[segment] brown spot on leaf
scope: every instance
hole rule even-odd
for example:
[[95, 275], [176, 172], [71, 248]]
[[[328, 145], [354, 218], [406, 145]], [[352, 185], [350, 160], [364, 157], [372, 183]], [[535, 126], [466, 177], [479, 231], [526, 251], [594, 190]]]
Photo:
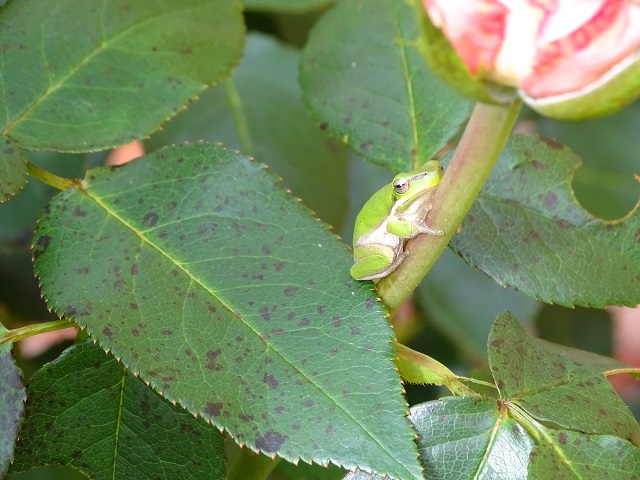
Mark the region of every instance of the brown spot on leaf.
[[73, 216], [80, 217], [85, 217], [87, 216], [87, 212], [84, 210], [83, 210], [78, 206], [74, 207]]
[[35, 244], [36, 248], [34, 248], [34, 252], [33, 254], [36, 259], [43, 253], [46, 251], [49, 246], [51, 241], [51, 237], [47, 235], [41, 235], [37, 240]]
[[219, 417], [222, 412], [223, 404], [220, 402], [208, 402], [203, 410], [204, 413], [209, 415], [213, 417]]
[[142, 221], [143, 225], [144, 225], [148, 227], [153, 227], [158, 223], [159, 217], [157, 213], [153, 212], [147, 212], [143, 217]]
[[296, 293], [297, 289], [296, 287], [288, 287], [284, 289], [284, 295], [288, 297], [292, 296]]
[[272, 250], [271, 249], [268, 245], [263, 245], [261, 249], [263, 253], [263, 254], [267, 255], [271, 254]]
[[275, 389], [279, 386], [279, 381], [273, 375], [269, 374], [265, 374], [263, 378], [264, 383], [266, 383], [270, 388]]
[[533, 160], [530, 162], [532, 167], [537, 170], [545, 169], [546, 167], [540, 161], [536, 160]]
[[146, 414], [151, 410], [151, 406], [148, 397], [145, 395], [140, 402], [140, 410], [142, 414]]
[[223, 368], [223, 366], [217, 363], [216, 358], [222, 353], [221, 349], [216, 349], [218, 350], [212, 351], [213, 350], [208, 351], [206, 355], [209, 361], [208, 361], [206, 366], [208, 370], [217, 371], [221, 371]]
[[558, 439], [559, 443], [563, 445], [566, 444], [567, 440], [568, 440], [568, 436], [566, 432], [560, 432], [558, 435]]
[[243, 413], [242, 413], [238, 415], [238, 417], [239, 419], [246, 423], [252, 422], [255, 416]]
[[288, 437], [277, 432], [273, 430], [268, 430], [264, 435], [260, 436], [256, 436], [255, 441], [256, 447], [261, 451], [265, 453], [274, 453], [278, 451], [282, 446]]
[[548, 147], [554, 150], [559, 150], [563, 148], [563, 145], [553, 139], [548, 137], [540, 136], [540, 140], [545, 143]]
[[553, 210], [557, 207], [558, 203], [558, 198], [556, 194], [552, 192], [550, 192], [545, 196], [544, 201], [544, 205], [547, 210]]

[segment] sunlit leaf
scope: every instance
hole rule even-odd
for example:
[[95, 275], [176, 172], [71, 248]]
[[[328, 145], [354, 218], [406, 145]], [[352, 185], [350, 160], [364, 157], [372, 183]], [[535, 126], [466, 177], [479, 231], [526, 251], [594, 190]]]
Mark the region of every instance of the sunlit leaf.
[[549, 442], [537, 446], [533, 449], [530, 460], [528, 480], [546, 480], [550, 479], [559, 480], [592, 479], [625, 480], [640, 478], [640, 450], [628, 442], [616, 437], [588, 435], [579, 432], [565, 431], [555, 431], [548, 435]]
[[34, 249], [35, 264], [45, 298], [57, 312], [73, 318], [126, 365], [168, 398], [228, 430], [237, 442], [267, 454], [322, 463], [329, 461], [350, 468], [362, 467], [403, 479], [419, 477], [419, 469], [399, 380], [392, 361], [391, 330], [369, 284], [353, 281], [348, 272], [352, 260], [345, 247], [265, 172], [263, 166], [216, 144], [192, 144], [165, 149], [116, 169], [90, 170], [83, 191], [67, 190], [54, 199], [39, 222]]
[[[476, 478], [520, 480], [527, 480], [527, 467], [529, 455], [534, 445], [532, 439], [523, 428], [505, 414], [505, 409], [500, 409], [495, 400], [476, 397], [448, 397], [440, 400], [417, 405], [411, 409], [410, 417], [418, 435], [417, 443], [424, 471], [423, 478], [431, 480], [466, 480]], [[371, 476], [363, 472], [347, 475], [344, 480], [361, 480], [380, 479], [380, 476]]]

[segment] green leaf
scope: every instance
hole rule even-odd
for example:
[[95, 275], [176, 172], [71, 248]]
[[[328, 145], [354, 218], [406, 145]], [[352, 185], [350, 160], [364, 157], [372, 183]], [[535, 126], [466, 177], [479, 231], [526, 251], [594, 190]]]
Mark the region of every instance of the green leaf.
[[496, 315], [505, 309], [512, 311], [526, 324], [530, 324], [541, 305], [516, 291], [501, 287], [482, 273], [470, 267], [446, 249], [417, 289], [417, 300], [421, 310], [427, 314], [428, 318], [441, 331], [451, 339], [471, 361], [482, 364], [486, 362], [486, 348], [489, 331]]
[[638, 160], [637, 153], [640, 149], [640, 103], [636, 102], [618, 113], [601, 119], [576, 122], [562, 122], [543, 117], [538, 121], [541, 134], [551, 137], [568, 146], [579, 155], [584, 162], [576, 172], [572, 185], [577, 199], [589, 211], [595, 215], [609, 219], [620, 218], [630, 211], [638, 201], [640, 194], [640, 184], [634, 176], [638, 171]]
[[243, 0], [244, 5], [246, 10], [274, 12], [293, 13], [298, 14], [319, 9], [330, 5], [335, 0]]
[[434, 156], [459, 130], [470, 114], [472, 104], [454, 92], [432, 74], [419, 51], [421, 31], [415, 3], [402, 0], [370, 0], [366, 2], [346, 0], [339, 3], [322, 17], [315, 27], [303, 52], [300, 74], [305, 100], [323, 129], [346, 142], [359, 154], [394, 171], [406, 171], [416, 167]]
[[161, 131], [153, 135], [146, 145], [152, 149], [186, 141], [210, 140], [223, 142], [227, 147], [240, 149], [245, 155], [250, 155], [267, 164], [283, 177], [286, 185], [324, 220], [339, 227], [344, 221], [347, 186], [348, 149], [337, 142], [329, 140], [311, 120], [302, 102], [300, 88], [297, 81], [297, 70], [299, 55], [296, 51], [264, 35], [252, 34], [247, 37], [246, 51], [242, 63], [224, 83], [207, 91], [185, 111], [166, 124]]
[[54, 362], [46, 365], [33, 376], [28, 387], [29, 402], [24, 423], [16, 450], [16, 459], [12, 469], [18, 471], [26, 470], [35, 466], [56, 463], [73, 466], [93, 479], [135, 479], [162, 478], [224, 479], [225, 462], [223, 438], [218, 431], [179, 407], [172, 405], [147, 387], [142, 381], [131, 374], [112, 356], [107, 356], [101, 348], [89, 342], [73, 346]]
[[[418, 405], [411, 408], [410, 417], [418, 435], [417, 443], [425, 479], [464, 480], [475, 478], [522, 480], [527, 479], [527, 466], [529, 455], [534, 445], [532, 440], [525, 430], [499, 408], [495, 400], [472, 397], [448, 397], [439, 400]], [[349, 480], [366, 480], [382, 478], [360, 472], [344, 477]]]
[[[0, 343], [0, 386], [0, 478], [4, 478], [7, 469], [14, 456], [14, 445], [18, 435], [19, 425], [23, 416], [26, 396], [20, 372], [16, 366], [11, 352], [12, 342]], [[0, 324], [0, 338], [9, 331]]]
[[500, 284], [513, 287], [534, 298], [567, 306], [579, 305], [601, 307], [608, 305], [635, 305], [640, 303], [640, 217], [637, 209], [619, 221], [604, 221], [589, 214], [577, 202], [571, 189], [572, 177], [580, 162], [569, 149], [550, 140], [516, 135], [508, 143], [497, 165], [463, 223], [461, 233], [453, 237], [451, 245], [467, 262], [483, 271]]
[[640, 477], [640, 450], [628, 442], [612, 436], [605, 436], [587, 435], [579, 432], [565, 431], [557, 431], [546, 436], [550, 441], [536, 446], [531, 453], [529, 471], [529, 480], [545, 480], [552, 479], [556, 480], [595, 479], [620, 480], [636, 479]]
[[91, 151], [125, 143], [145, 136], [206, 88], [226, 77], [241, 57], [244, 29], [239, 0], [185, 0], [177, 3], [154, 0], [139, 0], [125, 4], [115, 0], [106, 0], [100, 4], [78, 0], [60, 0], [52, 3], [45, 0], [23, 0], [10, 3], [0, 11], [0, 43], [4, 46], [2, 58], [0, 96], [4, 107], [0, 109], [0, 122], [4, 134], [25, 148], [73, 151]]
[[420, 472], [398, 377], [392, 362], [392, 332], [369, 285], [351, 280], [348, 270], [352, 260], [344, 245], [264, 172], [264, 166], [214, 144], [192, 144], [165, 149], [116, 169], [90, 170], [84, 191], [67, 190], [54, 199], [39, 222], [34, 250], [35, 268], [50, 307], [86, 326], [88, 333], [166, 397], [228, 430], [237, 442], [270, 455], [278, 455], [290, 461], [332, 462], [352, 469], [360, 466], [401, 479], [419, 478]]
[[530, 336], [508, 312], [497, 317], [490, 334], [488, 355], [490, 367], [503, 400], [522, 407], [530, 416], [540, 421], [553, 423], [562, 427], [587, 433], [614, 435], [640, 444], [640, 428], [630, 411], [601, 372], [607, 369], [625, 367], [620, 362], [593, 354], [555, 345]]
[[2, 138], [0, 142], [0, 203], [6, 202], [13, 196], [17, 194], [26, 185], [28, 174], [26, 160], [21, 150], [7, 138]]

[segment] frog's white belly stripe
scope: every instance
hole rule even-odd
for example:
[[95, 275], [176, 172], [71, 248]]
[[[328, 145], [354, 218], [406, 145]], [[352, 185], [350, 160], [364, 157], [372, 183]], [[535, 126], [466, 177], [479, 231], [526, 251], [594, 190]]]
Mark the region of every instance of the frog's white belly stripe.
[[403, 239], [387, 231], [388, 217], [376, 228], [372, 232], [357, 239], [354, 246], [368, 245], [375, 244], [387, 245], [395, 249], [396, 249], [402, 245]]

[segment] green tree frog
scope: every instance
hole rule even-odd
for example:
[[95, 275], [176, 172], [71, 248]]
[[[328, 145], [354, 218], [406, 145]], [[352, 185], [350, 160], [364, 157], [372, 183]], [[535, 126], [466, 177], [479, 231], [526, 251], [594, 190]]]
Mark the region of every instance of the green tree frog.
[[425, 223], [425, 216], [431, 208], [430, 200], [443, 175], [443, 169], [439, 162], [433, 160], [408, 173], [401, 173], [395, 176], [392, 182], [378, 191], [366, 202], [356, 218], [353, 239], [355, 263], [350, 270], [351, 276], [357, 280], [377, 279], [388, 275], [399, 266], [407, 255], [405, 248], [406, 241], [422, 233], [434, 235], [442, 235], [443, 231], [432, 228]]

